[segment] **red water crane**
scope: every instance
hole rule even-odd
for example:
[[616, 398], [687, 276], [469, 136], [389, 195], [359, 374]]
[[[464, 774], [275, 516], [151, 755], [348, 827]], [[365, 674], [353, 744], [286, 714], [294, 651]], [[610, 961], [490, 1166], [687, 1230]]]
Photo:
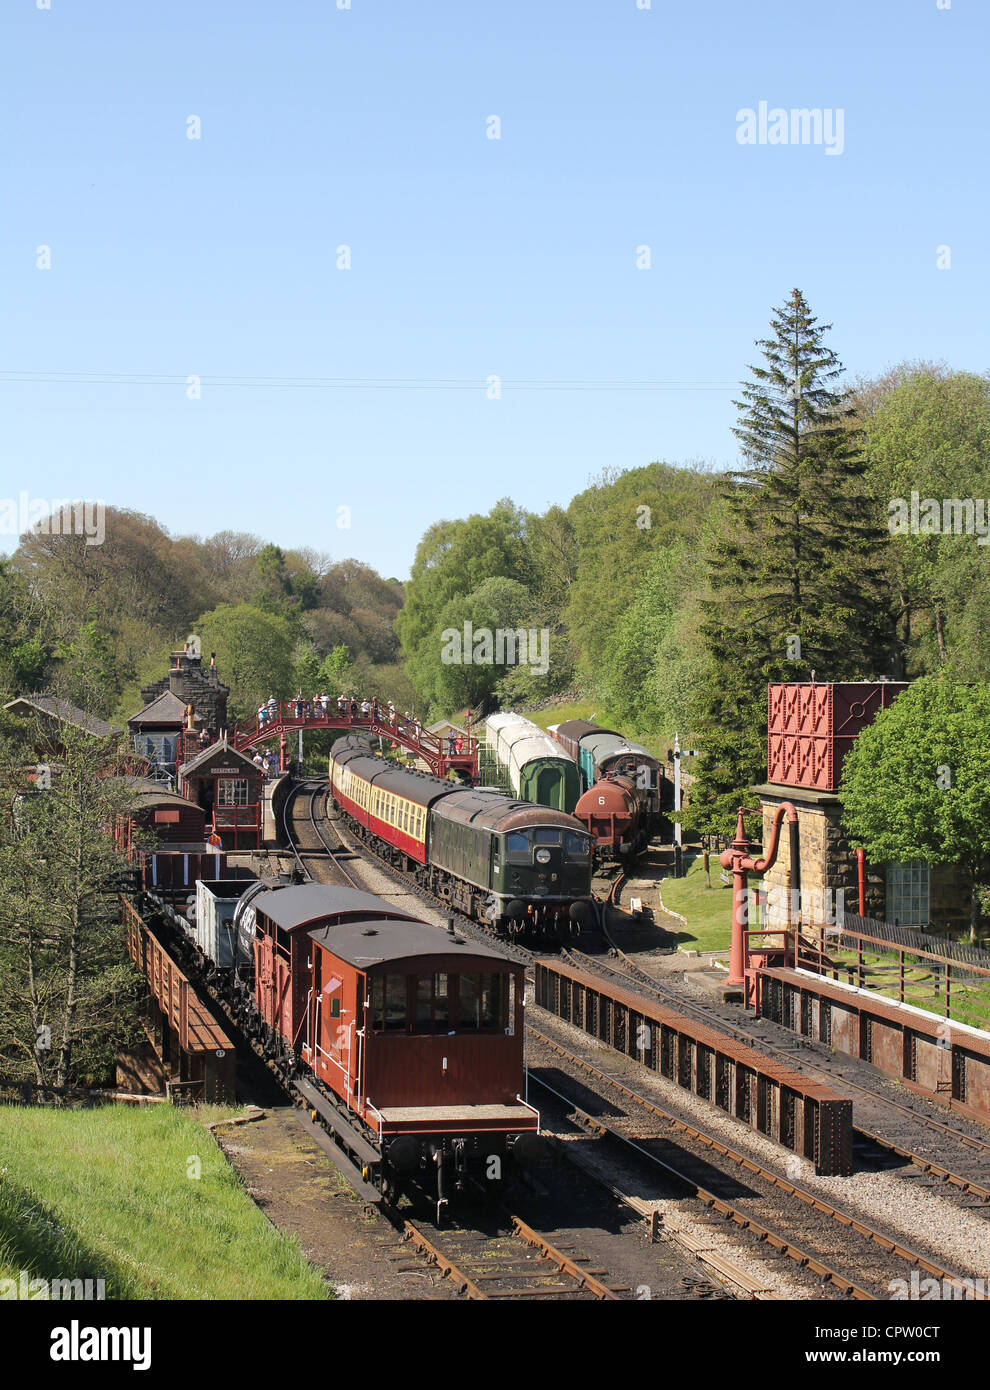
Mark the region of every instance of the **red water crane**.
[[733, 872], [733, 910], [729, 976], [728, 984], [733, 987], [742, 986], [744, 982], [744, 933], [748, 924], [747, 893], [747, 876], [750, 871], [763, 875], [775, 863], [778, 851], [780, 826], [785, 813], [790, 823], [791, 849], [790, 865], [791, 891], [800, 890], [800, 877], [798, 823], [797, 811], [791, 802], [783, 801], [775, 810], [770, 844], [763, 856], [757, 859], [749, 853], [751, 846], [746, 836], [744, 816], [755, 812], [739, 807], [736, 838], [720, 856], [720, 865]]

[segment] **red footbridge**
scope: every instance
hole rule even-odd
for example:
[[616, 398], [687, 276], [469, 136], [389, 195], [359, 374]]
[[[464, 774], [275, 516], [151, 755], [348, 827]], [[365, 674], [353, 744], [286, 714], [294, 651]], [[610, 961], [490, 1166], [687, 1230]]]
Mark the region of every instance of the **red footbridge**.
[[283, 770], [288, 766], [287, 735], [294, 731], [325, 730], [355, 731], [380, 737], [420, 758], [435, 776], [446, 779], [452, 770], [459, 778], [476, 783], [479, 776], [477, 739], [469, 733], [462, 738], [460, 752], [449, 738], [429, 731], [376, 704], [369, 713], [342, 713], [332, 700], [325, 707], [321, 701], [309, 700], [281, 701], [268, 712], [236, 726], [231, 741], [237, 750], [244, 751], [275, 738], [279, 738], [280, 764]]

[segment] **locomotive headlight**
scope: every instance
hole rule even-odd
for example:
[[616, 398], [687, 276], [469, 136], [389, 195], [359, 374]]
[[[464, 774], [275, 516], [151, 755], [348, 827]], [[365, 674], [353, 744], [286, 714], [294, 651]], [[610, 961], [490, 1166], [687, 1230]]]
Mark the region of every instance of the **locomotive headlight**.
[[545, 864], [549, 862], [551, 857], [549, 849], [541, 849], [536, 852], [536, 859], [538, 863]]

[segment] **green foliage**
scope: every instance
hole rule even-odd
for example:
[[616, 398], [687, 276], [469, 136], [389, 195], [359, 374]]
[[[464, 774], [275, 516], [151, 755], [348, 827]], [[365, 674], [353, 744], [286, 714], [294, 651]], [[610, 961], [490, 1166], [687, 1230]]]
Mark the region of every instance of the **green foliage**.
[[278, 614], [265, 612], [251, 604], [220, 606], [198, 620], [196, 630], [201, 638], [204, 651], [217, 652], [217, 664], [225, 682], [231, 686], [229, 713], [232, 721], [249, 716], [272, 695], [281, 700], [294, 694], [294, 658], [296, 643], [294, 626], [290, 619]]
[[786, 304], [772, 314], [772, 337], [760, 341], [764, 363], [751, 368], [752, 380], [744, 386], [738, 435], [747, 467], [726, 487], [724, 512], [716, 518], [707, 553], [712, 597], [702, 627], [712, 667], [699, 730], [701, 749], [692, 804], [697, 826], [702, 832], [729, 831], [749, 785], [765, 778], [766, 686], [771, 681], [809, 678], [813, 669], [824, 680], [867, 679], [889, 673], [894, 623], [882, 581], [882, 556], [886, 538], [864, 482], [865, 464], [850, 428], [847, 394], [834, 388], [843, 368], [799, 290], [794, 290]]
[[679, 729], [683, 734], [693, 729], [700, 713], [698, 695], [705, 676], [707, 656], [698, 631], [704, 576], [704, 558], [700, 543], [678, 539], [656, 551], [648, 561], [640, 583], [627, 609], [617, 620], [607, 642], [596, 686], [624, 729], [633, 732], [652, 730], [670, 737]]
[[50, 666], [51, 651], [38, 626], [42, 614], [25, 575], [12, 570], [9, 561], [0, 557], [0, 694], [24, 694], [41, 688]]
[[[128, 784], [113, 774], [116, 762], [109, 748], [65, 726], [59, 732], [59, 746], [38, 773], [51, 787], [32, 791], [16, 760], [0, 767], [0, 784], [8, 789], [0, 822], [0, 1071], [8, 1075], [63, 1087], [80, 1079], [102, 1082], [112, 1077], [116, 1050], [135, 1034], [139, 978], [127, 957], [119, 903], [113, 884], [123, 862], [108, 828], [131, 806]], [[46, 732], [38, 727], [32, 741], [43, 748]]]
[[55, 653], [58, 663], [56, 686], [58, 693], [79, 706], [99, 715], [106, 715], [112, 707], [114, 693], [119, 684], [130, 677], [132, 669], [120, 660], [104, 621], [91, 609], [91, 615], [82, 624], [74, 639], [59, 645]]
[[894, 598], [897, 627], [897, 674], [912, 674], [945, 662], [970, 679], [990, 678], [990, 634], [985, 621], [988, 554], [976, 535], [943, 533], [913, 534], [908, 528], [896, 529], [900, 513], [910, 508], [912, 491], [918, 494], [918, 504], [932, 497], [941, 509], [944, 499], [990, 499], [990, 382], [972, 374], [927, 366], [899, 371], [891, 390], [875, 395], [860, 408], [869, 465], [869, 482], [879, 511], [892, 527], [885, 553], [887, 583]]
[[418, 547], [403, 606], [394, 623], [407, 659], [412, 680], [423, 699], [433, 698], [437, 690], [438, 633], [449, 624], [441, 619], [449, 604], [467, 600], [487, 579], [500, 578], [526, 585], [530, 577], [530, 563], [526, 547], [526, 516], [507, 499], [496, 504], [487, 516], [475, 514], [461, 521], [439, 521], [429, 528]]
[[701, 470], [656, 463], [620, 474], [608, 471], [572, 501], [568, 509], [577, 566], [562, 617], [581, 655], [580, 666], [586, 679], [595, 682], [607, 655], [616, 626], [635, 599], [654, 553], [682, 539], [694, 540], [712, 503], [712, 478]]
[[466, 647], [463, 641], [465, 623], [470, 623], [472, 634], [480, 628], [494, 634], [497, 630], [514, 631], [526, 627], [531, 605], [530, 593], [524, 585], [511, 578], [488, 578], [466, 597], [451, 599], [442, 609], [432, 639], [421, 644], [414, 670], [418, 678], [418, 687], [437, 712], [449, 713], [459, 708], [490, 704], [496, 684], [510, 669], [508, 664], [496, 660], [497, 652], [481, 653], [475, 642]]
[[962, 865], [974, 881], [974, 929], [978, 914], [979, 883], [990, 880], [990, 685], [964, 685], [945, 675], [919, 678], [859, 735], [844, 761], [840, 796], [845, 824], [856, 843], [876, 862], [921, 860]]

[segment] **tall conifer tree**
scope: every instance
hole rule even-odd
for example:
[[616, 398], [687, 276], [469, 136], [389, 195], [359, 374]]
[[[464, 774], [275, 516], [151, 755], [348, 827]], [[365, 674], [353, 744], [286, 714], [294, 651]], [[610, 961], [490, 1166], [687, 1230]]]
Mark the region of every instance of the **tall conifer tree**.
[[848, 394], [837, 387], [843, 364], [824, 340], [832, 325], [819, 325], [798, 289], [772, 314], [770, 338], [757, 341], [764, 358], [743, 387], [737, 436], [745, 466], [732, 476], [727, 492], [727, 522], [711, 545], [709, 578], [714, 598], [702, 631], [717, 671], [706, 700], [698, 785], [692, 798], [698, 825], [704, 830], [730, 830], [748, 786], [766, 777], [767, 683], [780, 680], [871, 679], [888, 672], [893, 625], [882, 585], [882, 559], [887, 537], [882, 518], [864, 486], [865, 462], [849, 424]]

